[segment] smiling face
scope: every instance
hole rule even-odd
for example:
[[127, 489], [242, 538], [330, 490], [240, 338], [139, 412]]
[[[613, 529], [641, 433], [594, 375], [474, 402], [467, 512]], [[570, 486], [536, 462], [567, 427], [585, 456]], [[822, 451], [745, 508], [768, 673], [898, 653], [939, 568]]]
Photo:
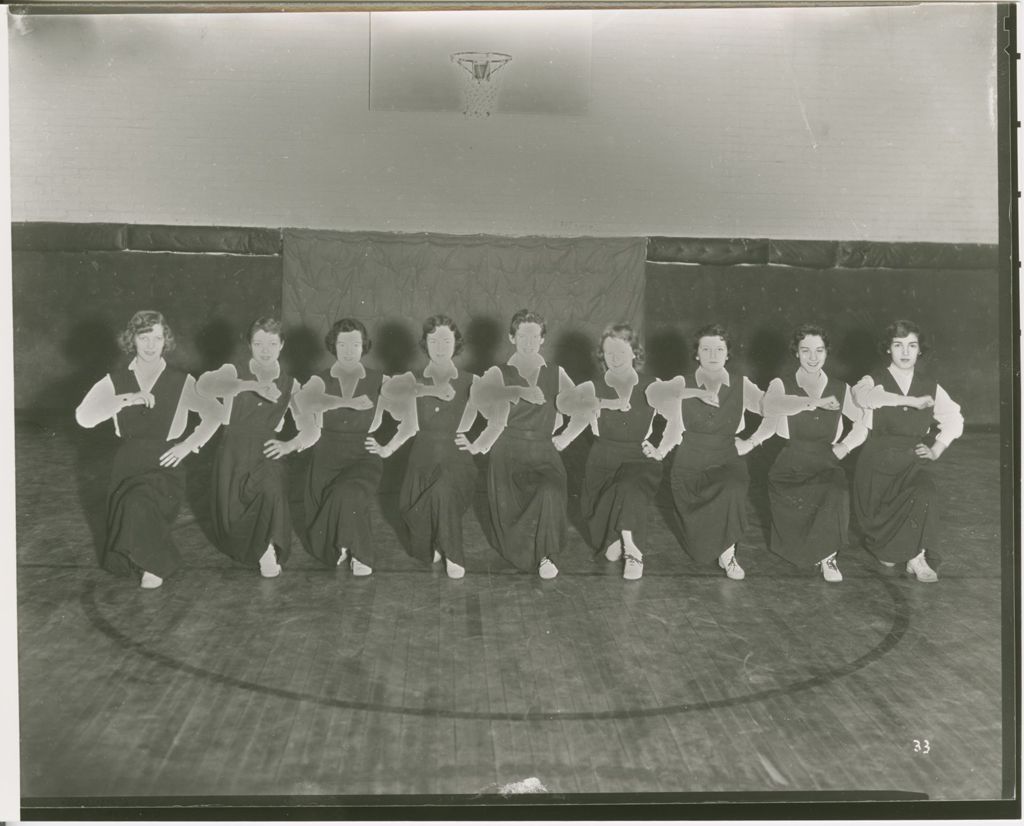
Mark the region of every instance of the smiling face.
[[523, 322], [517, 328], [515, 334], [509, 336], [510, 341], [514, 344], [517, 352], [521, 355], [537, 355], [544, 341], [541, 325], [533, 322]]
[[155, 324], [151, 329], [138, 333], [134, 339], [134, 344], [137, 358], [146, 363], [154, 363], [162, 356], [165, 340], [163, 325]]
[[426, 347], [429, 358], [433, 361], [448, 361], [453, 357], [456, 345], [456, 340], [454, 332], [446, 326], [440, 326], [426, 335]]
[[277, 362], [283, 345], [281, 338], [278, 334], [258, 329], [253, 335], [250, 341], [250, 348], [253, 359], [258, 363], [265, 366], [270, 366]]
[[701, 367], [706, 371], [717, 372], [725, 369], [728, 356], [728, 347], [724, 339], [720, 336], [704, 336], [698, 341], [697, 357]]
[[893, 364], [902, 369], [913, 369], [920, 354], [920, 346], [917, 334], [912, 333], [904, 337], [891, 339], [889, 351]]
[[820, 335], [808, 335], [801, 340], [797, 349], [797, 355], [801, 368], [809, 373], [816, 374], [822, 370], [827, 357], [827, 349]]
[[607, 336], [602, 343], [602, 352], [605, 365], [609, 370], [622, 370], [633, 365], [635, 358], [634, 350], [628, 341], [614, 336]]
[[341, 365], [353, 366], [360, 361], [363, 351], [363, 342], [362, 333], [357, 330], [339, 333], [336, 340], [336, 359]]

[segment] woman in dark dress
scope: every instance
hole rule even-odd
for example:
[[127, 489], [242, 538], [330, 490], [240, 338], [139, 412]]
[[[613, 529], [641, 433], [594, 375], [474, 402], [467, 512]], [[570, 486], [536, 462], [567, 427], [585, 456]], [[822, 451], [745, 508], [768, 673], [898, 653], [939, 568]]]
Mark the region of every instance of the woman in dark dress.
[[[335, 323], [325, 337], [326, 348], [335, 356], [335, 362], [329, 369], [312, 376], [296, 395], [298, 415], [313, 417], [315, 443], [308, 472], [305, 495], [305, 508], [310, 553], [328, 567], [336, 567], [349, 560], [353, 576], [371, 575], [376, 559], [376, 548], [371, 529], [371, 513], [382, 473], [382, 460], [411, 435], [406, 429], [411, 416], [388, 404], [381, 392], [385, 377], [380, 371], [363, 365], [362, 358], [373, 346], [365, 327], [359, 320], [344, 318]], [[376, 450], [377, 441], [368, 435], [378, 428], [385, 407], [401, 422], [398, 431], [384, 450]]]
[[[769, 383], [763, 403], [765, 415], [776, 420], [776, 433], [788, 441], [769, 470], [768, 485], [771, 508], [771, 549], [792, 564], [802, 567], [818, 566], [827, 582], [843, 581], [835, 558], [848, 542], [849, 496], [846, 474], [839, 462], [866, 439], [868, 433], [861, 423], [862, 411], [853, 402], [850, 388], [843, 381], [827, 376], [823, 370], [829, 347], [828, 337], [821, 327], [805, 323], [791, 336], [790, 349], [799, 361], [799, 369]], [[848, 435], [840, 441], [844, 416], [854, 424]]]
[[[311, 418], [299, 416], [294, 403], [294, 393], [300, 388], [297, 380], [281, 369], [279, 358], [283, 343], [280, 322], [272, 318], [260, 318], [252, 324], [247, 335], [251, 358], [237, 364], [227, 364], [200, 377], [196, 387], [200, 394], [222, 402], [228, 424], [219, 444], [214, 463], [212, 494], [212, 509], [217, 546], [228, 556], [249, 567], [258, 567], [263, 577], [277, 577], [289, 553], [292, 529], [288, 504], [286, 467], [279, 461], [284, 455], [307, 448], [315, 440]], [[275, 437], [290, 409], [299, 428], [298, 436], [282, 442]]]
[[643, 453], [643, 443], [650, 434], [654, 411], [646, 399], [646, 392], [653, 379], [637, 372], [644, 359], [643, 349], [631, 325], [620, 323], [608, 327], [602, 335], [597, 354], [606, 370], [595, 382], [585, 382], [558, 399], [560, 411], [570, 416], [570, 427], [555, 437], [556, 448], [562, 449], [575, 434], [573, 423], [580, 417], [586, 418], [596, 438], [589, 451], [580, 493], [580, 508], [586, 521], [591, 544], [601, 550], [610, 562], [624, 558], [623, 577], [628, 580], [640, 579], [643, 572], [642, 548], [646, 548], [648, 508], [656, 493], [662, 474], [661, 464]]
[[546, 333], [546, 322], [540, 314], [521, 309], [511, 318], [509, 339], [516, 349], [507, 364], [491, 368], [473, 384], [465, 425], [479, 409], [489, 424], [472, 444], [462, 432], [455, 440], [459, 447], [472, 453], [489, 453], [488, 490], [491, 517], [498, 553], [520, 571], [537, 572], [542, 579], [554, 579], [559, 572], [554, 559], [567, 538], [567, 499], [565, 467], [552, 439], [561, 417], [556, 408], [556, 396], [574, 386], [562, 368], [549, 365], [539, 353]]
[[[963, 431], [964, 420], [959, 406], [933, 378], [916, 369], [918, 359], [926, 353], [919, 326], [909, 320], [897, 320], [888, 326], [882, 348], [891, 364], [865, 377], [852, 388], [854, 401], [865, 411], [862, 422], [871, 432], [858, 458], [853, 487], [853, 508], [863, 535], [865, 547], [888, 567], [905, 562], [907, 571], [922, 582], [935, 582], [939, 577], [925, 559], [926, 549], [935, 548], [939, 534], [938, 518], [941, 505], [930, 466]], [[927, 435], [934, 421], [939, 431], [930, 445]]]
[[[122, 350], [133, 358], [129, 364], [110, 373], [93, 386], [76, 410], [76, 422], [89, 429], [110, 418], [121, 441], [114, 459], [108, 499], [103, 567], [123, 577], [141, 573], [140, 587], [151, 589], [160, 587], [165, 579], [179, 568], [182, 560], [171, 535], [171, 527], [179, 511], [184, 492], [185, 470], [181, 463], [190, 453], [199, 451], [221, 423], [219, 405], [196, 394], [194, 377], [165, 363], [163, 354], [174, 349], [174, 335], [161, 314], [155, 311], [139, 311], [131, 319], [118, 340]], [[188, 438], [178, 441], [186, 429], [189, 411], [200, 413], [201, 421]]]
[[[693, 374], [653, 385], [647, 393], [654, 405], [669, 422], [659, 447], [645, 446], [646, 454], [662, 460], [675, 445], [679, 445], [670, 475], [674, 507], [682, 525], [685, 550], [698, 562], [716, 561], [730, 579], [742, 580], [746, 575], [735, 556], [736, 544], [749, 527], [746, 509], [749, 474], [743, 456], [774, 433], [774, 423], [766, 418], [750, 439], [740, 439], [735, 435], [744, 429], [744, 411], [761, 413], [762, 391], [746, 376], [726, 369], [730, 348], [729, 334], [721, 325], [710, 325], [698, 330], [693, 342], [694, 359], [699, 363]], [[716, 405], [701, 397], [687, 398], [680, 392], [685, 389], [702, 389], [718, 396]]]
[[[424, 322], [420, 345], [429, 357], [428, 365], [411, 375], [415, 400], [415, 435], [399, 497], [400, 511], [409, 532], [409, 554], [427, 563], [445, 561], [447, 575], [455, 580], [465, 575], [462, 520], [473, 499], [478, 472], [471, 456], [455, 444], [456, 434], [472, 425], [472, 420], [463, 423], [473, 376], [456, 368], [452, 358], [462, 351], [462, 334], [453, 320], [446, 315], [433, 315]], [[400, 376], [388, 383], [397, 393]]]

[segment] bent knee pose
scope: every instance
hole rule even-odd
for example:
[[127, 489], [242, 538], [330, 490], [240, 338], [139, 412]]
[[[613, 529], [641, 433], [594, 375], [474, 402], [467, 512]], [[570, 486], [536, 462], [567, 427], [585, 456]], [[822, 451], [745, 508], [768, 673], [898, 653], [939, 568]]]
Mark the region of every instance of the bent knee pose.
[[[139, 311], [131, 319], [118, 340], [123, 351], [133, 357], [128, 365], [113, 371], [96, 383], [76, 409], [76, 422], [89, 429], [110, 418], [121, 441], [114, 459], [107, 506], [106, 535], [102, 564], [107, 570], [119, 575], [141, 574], [142, 588], [156, 588], [181, 566], [181, 558], [171, 535], [171, 526], [179, 511], [184, 492], [185, 470], [181, 460], [200, 449], [220, 425], [219, 405], [196, 394], [194, 377], [166, 363], [162, 355], [174, 349], [174, 334], [158, 311]], [[201, 422], [187, 439], [177, 442], [186, 429], [189, 411], [199, 412]]]
[[382, 460], [410, 435], [403, 426], [401, 412], [395, 409], [401, 422], [392, 443], [381, 446], [370, 435], [380, 424], [385, 402], [382, 392], [384, 377], [381, 372], [363, 365], [362, 358], [372, 345], [364, 325], [356, 319], [345, 318], [335, 323], [325, 337], [326, 348], [335, 356], [335, 362], [329, 369], [311, 377], [295, 396], [300, 415], [313, 417], [318, 438], [313, 450], [306, 481], [305, 504], [309, 550], [313, 556], [330, 568], [349, 561], [354, 576], [370, 575], [376, 562], [376, 548], [372, 533], [372, 508], [382, 474]]
[[[791, 337], [790, 349], [799, 361], [799, 369], [771, 381], [763, 402], [765, 416], [776, 420], [776, 433], [788, 441], [769, 471], [768, 484], [771, 513], [771, 550], [797, 566], [818, 566], [827, 582], [842, 581], [836, 554], [847, 545], [849, 521], [849, 495], [846, 475], [840, 461], [867, 438], [867, 431], [861, 422], [863, 412], [853, 402], [850, 389], [845, 382], [828, 376], [823, 370], [828, 354], [828, 337], [821, 327], [807, 323], [798, 328]], [[851, 430], [841, 441], [844, 416], [853, 423]]]
[[[222, 552], [244, 565], [258, 568], [264, 577], [277, 577], [289, 554], [292, 529], [288, 503], [286, 466], [279, 460], [289, 453], [303, 450], [316, 440], [312, 422], [298, 413], [294, 399], [300, 383], [280, 367], [279, 357], [283, 344], [280, 322], [272, 318], [260, 318], [252, 324], [248, 332], [249, 358], [237, 364], [227, 364], [200, 377], [196, 388], [201, 395], [221, 401], [226, 427], [216, 453], [213, 472], [212, 507], [216, 544]], [[286, 442], [276, 438], [290, 410], [299, 429], [298, 435]]]
[[[852, 388], [854, 401], [864, 410], [863, 423], [871, 431], [857, 461], [853, 490], [853, 508], [867, 547], [884, 565], [906, 564], [906, 570], [922, 582], [934, 582], [938, 577], [925, 558], [926, 549], [934, 549], [938, 536], [939, 498], [930, 466], [963, 431], [964, 422], [959, 406], [934, 379], [916, 369], [918, 359], [924, 352], [920, 328], [911, 321], [897, 320], [888, 327], [882, 346], [890, 361], [888, 367], [863, 378]], [[938, 433], [931, 445], [925, 439], [933, 422], [938, 422]]]
[[488, 469], [488, 493], [490, 514], [498, 553], [520, 571], [536, 571], [543, 579], [552, 579], [559, 573], [554, 561], [567, 536], [567, 497], [565, 468], [552, 439], [561, 415], [556, 411], [556, 396], [574, 386], [562, 368], [548, 365], [539, 352], [547, 330], [543, 316], [523, 309], [512, 317], [508, 336], [516, 351], [503, 366], [490, 368], [471, 388], [471, 406], [463, 423], [467, 426], [478, 409], [488, 420], [487, 427], [472, 444], [463, 433], [455, 439], [460, 448], [471, 453], [491, 453]]
[[650, 434], [654, 412], [645, 395], [652, 378], [636, 371], [643, 364], [644, 354], [635, 331], [627, 323], [608, 326], [602, 336], [597, 354], [605, 368], [603, 375], [594, 382], [586, 382], [558, 397], [559, 410], [570, 417], [570, 426], [555, 438], [556, 449], [563, 449], [582, 428], [575, 427], [578, 420], [590, 426], [595, 438], [588, 454], [580, 494], [581, 511], [586, 522], [590, 541], [610, 562], [624, 558], [623, 577], [628, 580], [640, 579], [643, 572], [643, 551], [647, 546], [648, 507], [655, 495], [662, 476], [662, 466], [652, 457], [644, 454], [643, 444]]
[[[400, 511], [409, 533], [408, 554], [425, 562], [445, 562], [447, 576], [455, 580], [465, 575], [462, 520], [472, 501], [476, 487], [477, 469], [471, 456], [455, 444], [456, 433], [471, 427], [472, 420], [464, 423], [473, 375], [457, 368], [452, 359], [462, 350], [462, 334], [453, 320], [446, 315], [433, 315], [424, 322], [420, 345], [430, 359], [424, 368], [407, 375], [414, 399], [415, 424], [409, 428], [415, 435], [399, 497]], [[388, 383], [396, 395], [407, 386], [402, 375]]]
[[748, 528], [747, 499], [749, 476], [743, 456], [774, 433], [774, 423], [766, 418], [750, 439], [739, 439], [736, 434], [744, 429], [744, 411], [761, 413], [762, 392], [749, 378], [725, 368], [730, 354], [729, 334], [721, 325], [709, 325], [699, 330], [693, 341], [693, 353], [698, 366], [692, 375], [654, 384], [648, 391], [654, 405], [669, 421], [660, 447], [647, 447], [648, 454], [660, 459], [678, 444], [670, 476], [674, 508], [681, 522], [685, 550], [699, 562], [716, 561], [730, 579], [742, 580], [746, 574], [735, 556], [736, 544]]

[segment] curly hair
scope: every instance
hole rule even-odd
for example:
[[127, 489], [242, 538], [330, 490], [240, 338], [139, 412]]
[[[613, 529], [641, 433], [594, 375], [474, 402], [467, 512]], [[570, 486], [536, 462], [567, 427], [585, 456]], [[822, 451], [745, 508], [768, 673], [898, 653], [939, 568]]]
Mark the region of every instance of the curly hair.
[[531, 323], [538, 324], [541, 329], [541, 336], [546, 337], [546, 323], [545, 319], [541, 314], [525, 309], [519, 309], [512, 317], [509, 327], [509, 335], [514, 336], [521, 325], [525, 323]]
[[732, 353], [732, 341], [731, 336], [727, 328], [720, 324], [709, 324], [698, 329], [691, 339], [691, 353], [693, 358], [697, 359], [701, 339], [707, 337], [718, 337], [722, 338], [726, 345], [727, 351], [727, 359]]
[[364, 325], [356, 319], [348, 318], [342, 318], [333, 324], [324, 339], [326, 348], [332, 355], [337, 356], [336, 347], [338, 335], [342, 333], [357, 331], [361, 334], [364, 355], [369, 352], [372, 346], [372, 342]]
[[804, 323], [797, 327], [792, 334], [790, 340], [790, 350], [793, 355], [797, 356], [799, 352], [799, 346], [805, 337], [814, 336], [820, 337], [825, 347], [826, 353], [830, 351], [830, 339], [822, 326], [811, 323]]
[[603, 346], [605, 341], [610, 338], [618, 339], [626, 342], [632, 347], [634, 355], [633, 366], [638, 367], [642, 366], [645, 360], [645, 351], [641, 343], [639, 336], [629, 323], [616, 323], [606, 327], [601, 336], [597, 350], [597, 355], [599, 362], [604, 363], [604, 355]]
[[918, 345], [918, 358], [923, 357], [930, 348], [924, 339], [920, 326], [912, 321], [904, 319], [897, 319], [890, 323], [886, 329], [885, 338], [879, 341], [879, 350], [882, 355], [889, 355], [893, 339], [906, 337], [912, 334], [917, 337]]
[[442, 314], [437, 314], [428, 318], [423, 322], [421, 338], [419, 344], [424, 353], [428, 352], [427, 343], [427, 337], [441, 327], [446, 327], [453, 333], [455, 343], [453, 355], [457, 355], [463, 350], [463, 335], [455, 322], [449, 316]]
[[121, 350], [132, 357], [136, 354], [135, 340], [137, 336], [152, 331], [155, 326], [159, 325], [163, 328], [164, 340], [163, 352], [172, 352], [177, 344], [173, 332], [160, 312], [151, 310], [143, 310], [137, 312], [132, 316], [124, 330], [118, 335], [118, 343]]
[[254, 321], [248, 329], [247, 340], [250, 345], [255, 334], [260, 331], [275, 335], [283, 342], [282, 325], [278, 319], [271, 317], [261, 317]]

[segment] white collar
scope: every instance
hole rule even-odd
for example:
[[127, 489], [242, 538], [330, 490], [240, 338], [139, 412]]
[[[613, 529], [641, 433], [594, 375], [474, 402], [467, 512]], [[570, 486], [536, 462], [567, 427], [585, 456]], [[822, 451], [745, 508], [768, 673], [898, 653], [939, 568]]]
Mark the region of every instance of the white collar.
[[508, 360], [507, 364], [521, 371], [524, 369], [529, 370], [534, 368], [546, 366], [546, 361], [539, 353], [534, 357], [527, 361], [527, 357], [521, 356], [517, 350]]
[[330, 375], [340, 380], [351, 378], [354, 374], [360, 380], [366, 377], [366, 373], [365, 368], [362, 362], [357, 362], [357, 369], [350, 373], [343, 372], [339, 367], [339, 363], [336, 359], [330, 370]]
[[894, 379], [904, 394], [908, 394], [914, 378], [915, 371], [913, 367], [908, 371], [904, 371], [891, 363], [888, 368], [890, 374]]
[[[253, 375], [258, 378], [262, 378], [263, 368], [255, 359], [250, 358], [249, 363], [249, 368]], [[280, 377], [281, 371], [279, 362], [274, 362], [273, 369], [273, 374], [268, 376], [271, 380], [275, 380]], [[257, 369], [259, 366], [259, 372]]]
[[818, 373], [816, 377], [799, 368], [796, 372], [796, 384], [806, 391], [816, 391], [819, 397], [827, 385], [828, 379], [823, 370]]
[[423, 376], [426, 378], [433, 378], [437, 384], [445, 384], [458, 377], [459, 373], [457, 369], [452, 361], [448, 361], [439, 366], [431, 359], [423, 370]]
[[[157, 377], [163, 372], [166, 367], [166, 363], [162, 356], [158, 359], [158, 369], [154, 372]], [[137, 373], [138, 361], [138, 357], [133, 357], [127, 368], [134, 373]]]
[[[622, 376], [625, 380], [623, 383], [627, 386], [632, 387], [639, 383], [639, 376], [635, 368], [631, 366], [628, 371], [623, 373]], [[604, 382], [610, 387], [614, 387], [613, 381], [616, 377], [610, 369], [606, 369], [604, 375]]]
[[[696, 383], [699, 385], [705, 385], [705, 381], [713, 377], [701, 366], [698, 366], [694, 374]], [[727, 369], [722, 372], [723, 377], [721, 382], [723, 386], [730, 387], [730, 375]]]

